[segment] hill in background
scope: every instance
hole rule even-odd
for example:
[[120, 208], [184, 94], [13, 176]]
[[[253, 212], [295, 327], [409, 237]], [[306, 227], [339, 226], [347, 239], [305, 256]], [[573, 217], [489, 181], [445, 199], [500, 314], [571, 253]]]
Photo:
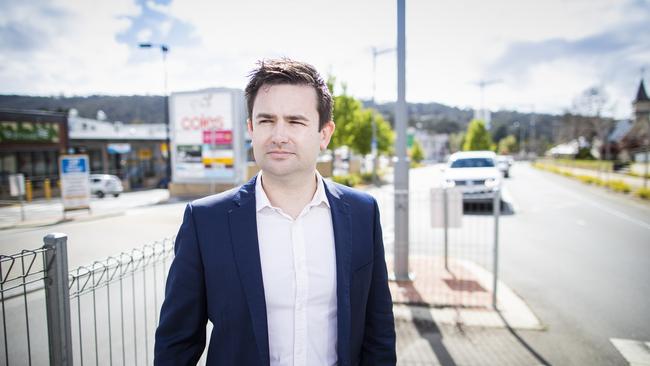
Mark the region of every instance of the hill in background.
[[[0, 108], [8, 108], [30, 110], [40, 110], [66, 112], [72, 108], [77, 109], [79, 116], [89, 118], [96, 118], [98, 110], [102, 110], [106, 114], [108, 121], [120, 121], [127, 124], [131, 123], [140, 124], [164, 122], [164, 98], [160, 96], [143, 96], [139, 95], [127, 96], [111, 96], [95, 95], [83, 97], [56, 97], [5, 95], [0, 95]], [[453, 107], [438, 103], [408, 103], [409, 126], [429, 131], [433, 133], [454, 133], [465, 131], [469, 122], [473, 117], [474, 113], [473, 109]], [[561, 116], [542, 114], [521, 113], [516, 111], [497, 111], [492, 114], [492, 130], [493, 140], [497, 141], [509, 134], [513, 134], [519, 139], [521, 131], [514, 126], [518, 121], [525, 136], [534, 122], [536, 138], [548, 141], [553, 141], [553, 130], [561, 121]], [[375, 108], [393, 125], [395, 102], [375, 104]], [[363, 101], [364, 106], [369, 107], [373, 106], [370, 101]]]

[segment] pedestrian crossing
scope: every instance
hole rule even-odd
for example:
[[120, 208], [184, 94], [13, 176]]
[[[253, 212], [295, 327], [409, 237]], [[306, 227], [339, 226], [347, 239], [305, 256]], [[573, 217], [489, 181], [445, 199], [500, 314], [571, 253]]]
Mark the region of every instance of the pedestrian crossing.
[[625, 359], [629, 366], [650, 366], [650, 342], [647, 342], [627, 339], [611, 338], [610, 340], [615, 347]]

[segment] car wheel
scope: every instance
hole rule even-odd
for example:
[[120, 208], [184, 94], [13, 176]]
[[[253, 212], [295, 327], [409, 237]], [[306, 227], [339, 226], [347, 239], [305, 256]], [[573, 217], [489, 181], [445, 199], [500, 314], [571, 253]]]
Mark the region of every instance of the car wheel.
[[97, 197], [101, 199], [102, 197], [103, 199], [105, 195], [104, 192], [100, 191], [99, 191], [97, 192], [96, 193]]
[[120, 194], [118, 193], [116, 193], [112, 195], [116, 198], [119, 197]]

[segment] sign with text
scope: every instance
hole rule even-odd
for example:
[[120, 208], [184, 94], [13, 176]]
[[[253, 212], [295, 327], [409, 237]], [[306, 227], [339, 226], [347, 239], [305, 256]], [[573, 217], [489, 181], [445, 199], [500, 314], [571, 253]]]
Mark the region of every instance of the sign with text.
[[59, 167], [61, 187], [61, 193], [64, 210], [80, 209], [89, 208], [90, 197], [89, 170], [89, 160], [88, 155], [62, 155], [59, 159]]
[[233, 136], [234, 114], [232, 93], [227, 91], [206, 90], [202, 91], [173, 94], [170, 100], [170, 117], [173, 134], [174, 149], [173, 153], [174, 161], [174, 174], [175, 178], [207, 181], [211, 181], [215, 178], [222, 181], [235, 180]]

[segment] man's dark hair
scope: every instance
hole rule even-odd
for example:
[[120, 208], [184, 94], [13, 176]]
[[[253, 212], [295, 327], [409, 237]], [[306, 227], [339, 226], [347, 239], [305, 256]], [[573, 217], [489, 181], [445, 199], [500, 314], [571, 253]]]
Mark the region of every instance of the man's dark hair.
[[277, 85], [281, 84], [300, 85], [305, 85], [314, 87], [317, 95], [317, 109], [319, 116], [319, 132], [328, 121], [332, 120], [333, 99], [326, 83], [315, 68], [310, 64], [289, 59], [290, 58], [281, 58], [279, 59], [262, 60], [257, 63], [258, 67], [249, 74], [250, 79], [248, 84], [245, 89], [245, 94], [249, 118], [253, 119], [252, 113], [254, 102], [259, 89], [264, 85]]

